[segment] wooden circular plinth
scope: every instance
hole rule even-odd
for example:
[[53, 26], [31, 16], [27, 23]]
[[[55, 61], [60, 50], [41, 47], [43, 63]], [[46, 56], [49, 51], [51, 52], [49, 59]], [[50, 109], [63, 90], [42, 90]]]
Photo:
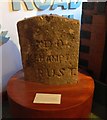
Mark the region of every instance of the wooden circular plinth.
[[[45, 85], [38, 83], [25, 81], [23, 76], [23, 71], [20, 71], [17, 73], [9, 80], [7, 88], [8, 97], [9, 97], [12, 114], [14, 117], [19, 118], [23, 117], [28, 118], [87, 118], [91, 111], [92, 102], [94, 87], [94, 83], [93, 79], [89, 76], [79, 72], [78, 78], [79, 76], [79, 81], [77, 84], [69, 85], [53, 86]], [[51, 94], [55, 93], [56, 94], [61, 94], [61, 104], [41, 104], [33, 103], [34, 98], [36, 93], [47, 93]]]

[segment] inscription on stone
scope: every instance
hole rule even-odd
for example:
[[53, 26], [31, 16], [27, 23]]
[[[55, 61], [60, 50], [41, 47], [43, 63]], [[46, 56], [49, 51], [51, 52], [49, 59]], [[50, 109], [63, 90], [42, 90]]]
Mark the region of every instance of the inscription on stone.
[[78, 20], [69, 19], [62, 17], [54, 15], [44, 15], [40, 16], [29, 18], [25, 20], [18, 22], [18, 26], [19, 40], [21, 47], [22, 61], [24, 70], [25, 78], [26, 80], [31, 81], [38, 82], [46, 84], [54, 85], [69, 84], [77, 83], [78, 81], [78, 64], [79, 44], [79, 34], [79, 29], [80, 25]]

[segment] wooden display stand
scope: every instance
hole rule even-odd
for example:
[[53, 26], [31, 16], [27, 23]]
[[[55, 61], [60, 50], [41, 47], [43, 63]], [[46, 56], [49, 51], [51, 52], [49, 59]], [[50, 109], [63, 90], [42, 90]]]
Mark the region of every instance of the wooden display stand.
[[[29, 82], [25, 80], [24, 81], [24, 76], [23, 71], [20, 71], [14, 75], [9, 81], [7, 88], [7, 91], [10, 103], [12, 115], [16, 118], [53, 118], [88, 118], [89, 115], [91, 111], [92, 102], [94, 87], [94, 83], [93, 79], [89, 76], [79, 72], [79, 82], [76, 84], [71, 85], [51, 86], [33, 82]], [[34, 98], [36, 93], [46, 93], [53, 94], [53, 93], [57, 94], [61, 94], [61, 104], [41, 104], [33, 103]]]

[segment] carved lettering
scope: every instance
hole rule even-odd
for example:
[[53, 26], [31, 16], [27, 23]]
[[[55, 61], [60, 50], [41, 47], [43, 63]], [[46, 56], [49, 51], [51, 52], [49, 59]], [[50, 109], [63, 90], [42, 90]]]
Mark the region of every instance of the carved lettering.
[[47, 63], [59, 63], [66, 62], [70, 62], [71, 58], [70, 54], [62, 55], [49, 55], [45, 56], [42, 54], [35, 55], [34, 59], [32, 59], [32, 55], [27, 54], [29, 55], [27, 55], [26, 63], [29, 67], [31, 63], [35, 63], [36, 61], [36, 63], [40, 62], [44, 62], [43, 61]]
[[67, 73], [68, 75], [68, 72], [70, 76], [74, 75], [73, 76], [77, 75], [77, 70], [75, 68], [71, 68], [67, 67], [68, 68], [62, 68], [58, 69], [57, 67], [57, 69], [53, 68], [44, 68], [40, 69], [39, 67], [38, 72], [38, 74], [40, 78], [43, 78], [45, 75], [50, 78], [54, 77], [58, 77], [59, 78], [63, 76]]
[[58, 55], [49, 55], [51, 56], [47, 56], [46, 61], [49, 62], [58, 62], [58, 57], [59, 59]]
[[59, 70], [62, 75], [64, 75], [65, 68], [62, 68]]
[[71, 56], [68, 54], [66, 54], [66, 60], [69, 61], [71, 60]]
[[62, 40], [58, 40], [56, 43], [56, 46], [59, 47], [63, 47], [64, 44]]
[[49, 41], [45, 41], [45, 47], [51, 47], [52, 46], [52, 42], [48, 40]]
[[77, 75], [77, 69], [75, 68], [68, 67], [68, 68], [70, 71], [70, 75], [73, 76]]
[[78, 74], [77, 71], [77, 69], [73, 68], [72, 71], [72, 75], [75, 76]]
[[50, 77], [54, 77], [55, 73], [55, 70], [53, 69], [47, 68], [47, 76]]
[[45, 41], [41, 40], [35, 40], [37, 41], [30, 45], [37, 47], [35, 48], [37, 49], [41, 48], [42, 49], [46, 48], [47, 50], [47, 48], [56, 47], [58, 48], [59, 47], [63, 48], [65, 45], [67, 48], [67, 49], [71, 48], [71, 43], [68, 41], [67, 40], [65, 44], [62, 40], [57, 40], [55, 43], [50, 40], [43, 40]]
[[64, 75], [64, 73], [65, 69], [63, 68], [62, 68], [58, 70], [58, 74], [55, 74], [60, 77]]
[[40, 74], [37, 74], [41, 77], [43, 77], [43, 72], [44, 74], [43, 69], [38, 69], [38, 73]]
[[[23, 64], [26, 76], [25, 75], [26, 80], [46, 83], [47, 84], [55, 85], [75, 83], [78, 79], [78, 74], [77, 76], [78, 68], [78, 64], [79, 36], [79, 30], [80, 26], [78, 20], [72, 20], [55, 15], [42, 15], [40, 16], [32, 17], [25, 20], [21, 21], [17, 24], [18, 26], [19, 36], [21, 48]], [[29, 71], [30, 73], [32, 75], [29, 75]], [[63, 4], [58, 4], [61, 5]]]
[[44, 56], [43, 55], [39, 55], [38, 59], [40, 63], [41, 62], [44, 61]]
[[59, 57], [60, 61], [60, 64], [64, 59], [64, 55], [60, 55]]
[[52, 47], [52, 42], [49, 40], [45, 40], [43, 41], [36, 42], [40, 45], [38, 45], [39, 47], [40, 48], [47, 47], [45, 48]]

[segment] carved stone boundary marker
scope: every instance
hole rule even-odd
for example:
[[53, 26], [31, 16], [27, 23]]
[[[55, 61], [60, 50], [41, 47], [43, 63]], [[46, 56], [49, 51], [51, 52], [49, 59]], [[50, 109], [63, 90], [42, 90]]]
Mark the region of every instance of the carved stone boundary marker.
[[25, 80], [30, 81], [38, 82], [46, 84], [55, 85], [68, 84], [77, 83], [78, 81], [78, 60], [79, 52], [80, 32], [80, 25], [78, 20], [70, 19], [55, 15], [41, 15], [43, 16], [38, 16], [29, 18], [18, 22], [17, 27], [18, 25], [19, 40], [21, 48], [22, 60], [24, 71]]

